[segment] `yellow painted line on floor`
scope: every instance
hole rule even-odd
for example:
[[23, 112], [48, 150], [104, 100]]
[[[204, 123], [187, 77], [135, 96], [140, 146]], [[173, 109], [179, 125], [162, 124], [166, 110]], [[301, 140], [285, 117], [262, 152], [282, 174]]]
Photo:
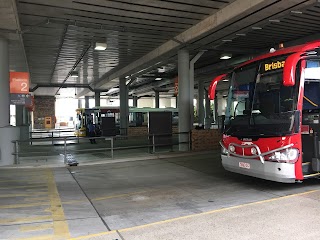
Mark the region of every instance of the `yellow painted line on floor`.
[[42, 201], [48, 201], [49, 199], [49, 197], [48, 196], [38, 197], [34, 196], [36, 197], [26, 198], [24, 200], [25, 202], [29, 202]]
[[1, 193], [0, 198], [5, 198], [20, 197], [29, 197], [29, 196], [33, 197], [39, 195], [46, 195], [49, 193], [45, 192], [36, 192], [34, 193], [27, 193], [11, 194], [2, 194]]
[[43, 184], [34, 185], [32, 184], [28, 185], [20, 186], [12, 186], [4, 187], [0, 187], [0, 190], [4, 190], [4, 189], [8, 190], [13, 189], [22, 189], [20, 188], [24, 189], [37, 188], [43, 188], [47, 186]]
[[7, 219], [0, 219], [0, 224], [9, 224], [26, 223], [31, 223], [39, 221], [45, 221], [52, 220], [52, 216], [50, 215], [51, 216], [47, 215], [49, 216], [44, 216], [28, 217], [23, 218]]
[[123, 194], [115, 195], [108, 196], [96, 198], [90, 199], [93, 201], [99, 201], [108, 199], [117, 198], [125, 197], [134, 195], [149, 192], [147, 191], [138, 191], [140, 192], [135, 192]]
[[48, 191], [50, 202], [51, 207], [50, 208], [52, 215], [53, 221], [54, 237], [58, 239], [61, 239], [70, 238], [70, 234], [67, 221], [66, 221], [61, 201], [56, 185], [54, 177], [52, 170], [48, 169], [46, 171], [47, 177]]
[[37, 202], [35, 203], [31, 203], [17, 204], [1, 205], [0, 204], [0, 209], [10, 209], [23, 208], [34, 207], [46, 205], [50, 205], [50, 203], [48, 202]]
[[18, 238], [15, 240], [58, 240], [52, 235], [42, 235], [40, 236], [31, 237], [25, 238]]
[[51, 223], [48, 223], [44, 224], [38, 224], [31, 226], [22, 226], [18, 229], [22, 232], [40, 231], [44, 230], [51, 229], [53, 228], [53, 224]]
[[[131, 227], [132, 228], [126, 228], [118, 230], [118, 232], [125, 232], [135, 230], [142, 228], [159, 225], [163, 224], [177, 221], [185, 219], [193, 218], [195, 217], [208, 215], [217, 213], [227, 211], [244, 207], [249, 206], [266, 203], [293, 197], [300, 196], [320, 191], [320, 190], [313, 190], [302, 193], [294, 194], [281, 197], [274, 198], [250, 203], [243, 204], [231, 207], [223, 208], [201, 213], [188, 215], [187, 216], [179, 217], [161, 221], [143, 225]], [[96, 236], [102, 236], [110, 234], [116, 232], [116, 230], [112, 230], [114, 231], [105, 232], [101, 232], [101, 233], [84, 236], [79, 237], [75, 238], [70, 238], [73, 240], [87, 239]]]

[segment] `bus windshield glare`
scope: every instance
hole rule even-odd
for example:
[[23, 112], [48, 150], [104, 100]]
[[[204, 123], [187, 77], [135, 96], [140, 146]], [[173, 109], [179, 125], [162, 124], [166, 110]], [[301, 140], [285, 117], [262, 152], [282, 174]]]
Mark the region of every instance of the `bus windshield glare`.
[[295, 85], [288, 87], [283, 85], [283, 69], [285, 57], [274, 59], [268, 59], [258, 64], [246, 66], [236, 70], [233, 74], [229, 91], [226, 111], [225, 128], [225, 134], [238, 137], [257, 137], [280, 136], [291, 134], [294, 126], [295, 113], [297, 109], [298, 91], [299, 81], [296, 81]]

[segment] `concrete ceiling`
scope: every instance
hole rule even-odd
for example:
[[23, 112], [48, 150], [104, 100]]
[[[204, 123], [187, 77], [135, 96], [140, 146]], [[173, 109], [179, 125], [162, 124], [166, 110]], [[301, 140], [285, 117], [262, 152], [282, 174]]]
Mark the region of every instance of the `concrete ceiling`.
[[[129, 76], [132, 80], [129, 93], [140, 96], [152, 94], [154, 89], [168, 93], [172, 92], [174, 79], [177, 74], [177, 51], [182, 48], [188, 48], [192, 59], [200, 50], [207, 50], [195, 65], [195, 80], [209, 82], [214, 76], [231, 68], [236, 64], [279, 44], [310, 38], [318, 38], [320, 13], [320, 6], [317, 0], [172, 0], [165, 1], [155, 0], [90, 0], [0, 0], [0, 34], [10, 39], [10, 69], [18, 71], [30, 71], [33, 91], [37, 95], [49, 94], [54, 95], [62, 88], [68, 87], [77, 88], [77, 96], [92, 95], [92, 90], [104, 92], [109, 95], [115, 95], [119, 92], [115, 89], [119, 84], [119, 78]], [[94, 51], [95, 42], [105, 42], [108, 46], [105, 51]], [[224, 61], [219, 60], [221, 52], [233, 54], [232, 60]], [[70, 76], [72, 71], [78, 71], [80, 77], [76, 78]], [[107, 92], [111, 88], [116, 91]], [[155, 78], [162, 78], [158, 82]]]

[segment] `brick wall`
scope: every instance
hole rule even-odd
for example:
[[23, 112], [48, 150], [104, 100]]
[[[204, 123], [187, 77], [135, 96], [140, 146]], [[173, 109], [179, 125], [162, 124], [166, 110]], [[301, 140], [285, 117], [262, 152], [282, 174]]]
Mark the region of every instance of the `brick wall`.
[[203, 129], [197, 130], [193, 129], [191, 134], [192, 144], [192, 150], [196, 151], [205, 150], [215, 150], [220, 148], [220, 146], [219, 142], [221, 139], [221, 135], [220, 130], [216, 129]]
[[35, 96], [34, 101], [35, 105], [35, 109], [33, 113], [34, 124], [34, 128], [37, 129], [44, 129], [45, 127], [44, 118], [47, 117], [51, 117], [52, 121], [51, 128], [54, 128], [55, 124], [54, 119], [55, 121], [55, 97], [53, 96]]

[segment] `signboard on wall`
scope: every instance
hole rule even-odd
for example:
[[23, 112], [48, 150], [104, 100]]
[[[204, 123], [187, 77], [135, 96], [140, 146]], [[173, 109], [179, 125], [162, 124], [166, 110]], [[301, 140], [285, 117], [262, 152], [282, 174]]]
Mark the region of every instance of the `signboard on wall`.
[[27, 72], [10, 72], [10, 94], [11, 104], [16, 105], [31, 105], [31, 97], [29, 93], [29, 73]]

